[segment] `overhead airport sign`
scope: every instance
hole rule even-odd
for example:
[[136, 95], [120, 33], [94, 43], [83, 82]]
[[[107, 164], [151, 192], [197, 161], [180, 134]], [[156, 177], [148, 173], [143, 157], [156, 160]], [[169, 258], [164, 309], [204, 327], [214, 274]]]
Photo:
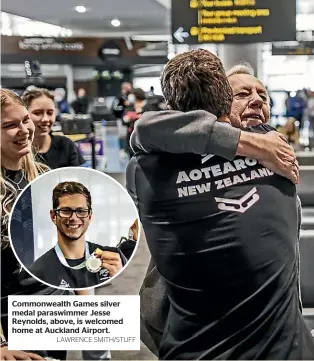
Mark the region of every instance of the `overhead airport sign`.
[[2, 63], [10, 64], [16, 62], [33, 61], [38, 60], [42, 63], [49, 64], [53, 63], [92, 66], [97, 66], [109, 62], [112, 67], [125, 67], [136, 64], [163, 64], [167, 62], [168, 42], [159, 42], [141, 41], [124, 38], [73, 38], [24, 37], [16, 36], [1, 36], [1, 57]]
[[312, 42], [290, 42], [276, 43], [272, 44], [272, 55], [314, 55], [314, 41], [310, 41]]
[[18, 45], [19, 49], [23, 50], [42, 51], [62, 51], [79, 52], [84, 50], [84, 46], [83, 42], [77, 41], [71, 41], [71, 39], [63, 40], [52, 38], [33, 37], [31, 38], [26, 38], [19, 40]]
[[184, 44], [219, 43], [249, 43], [283, 41], [292, 41], [296, 40], [296, 0], [172, 0], [172, 35], [174, 44]]

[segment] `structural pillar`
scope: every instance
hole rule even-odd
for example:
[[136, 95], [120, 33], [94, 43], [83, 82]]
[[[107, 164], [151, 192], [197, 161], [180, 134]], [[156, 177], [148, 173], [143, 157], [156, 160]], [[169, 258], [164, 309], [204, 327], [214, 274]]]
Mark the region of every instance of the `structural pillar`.
[[64, 73], [66, 78], [67, 94], [67, 99], [70, 104], [74, 99], [73, 100], [74, 88], [74, 80], [73, 67], [70, 65], [64, 65]]
[[218, 55], [227, 71], [232, 67], [242, 62], [246, 62], [250, 64], [253, 68], [255, 72], [255, 76], [262, 80], [263, 79], [262, 64], [262, 44], [224, 44], [218, 46]]

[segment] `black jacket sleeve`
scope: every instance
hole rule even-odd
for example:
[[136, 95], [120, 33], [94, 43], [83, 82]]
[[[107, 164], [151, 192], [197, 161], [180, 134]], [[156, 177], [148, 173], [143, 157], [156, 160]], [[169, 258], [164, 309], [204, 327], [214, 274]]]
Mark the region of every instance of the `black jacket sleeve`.
[[232, 127], [230, 124], [216, 121], [217, 119], [214, 115], [202, 110], [198, 110], [185, 113], [176, 111], [145, 112], [139, 120], [135, 124], [135, 128], [130, 140], [130, 144], [134, 152], [139, 151], [152, 152], [157, 151], [173, 153], [177, 153], [214, 154], [225, 158], [231, 160], [235, 157], [240, 136], [240, 130]]

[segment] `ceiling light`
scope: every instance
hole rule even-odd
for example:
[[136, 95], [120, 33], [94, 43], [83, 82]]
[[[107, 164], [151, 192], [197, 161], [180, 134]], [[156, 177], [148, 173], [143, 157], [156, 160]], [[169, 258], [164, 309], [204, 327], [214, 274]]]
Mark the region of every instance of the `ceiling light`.
[[114, 19], [111, 21], [111, 25], [115, 27], [119, 27], [121, 24], [121, 23], [118, 19]]
[[85, 13], [87, 9], [86, 8], [85, 6], [79, 5], [80, 6], [76, 6], [75, 9], [77, 12], [81, 13]]

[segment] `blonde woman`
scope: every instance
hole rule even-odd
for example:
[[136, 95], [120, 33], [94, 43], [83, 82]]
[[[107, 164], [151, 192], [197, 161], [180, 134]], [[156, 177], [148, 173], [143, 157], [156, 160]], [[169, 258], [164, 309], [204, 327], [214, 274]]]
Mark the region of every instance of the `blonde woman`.
[[19, 192], [31, 181], [44, 172], [48, 170], [47, 166], [34, 161], [32, 150], [32, 144], [34, 137], [34, 125], [30, 118], [29, 114], [20, 97], [12, 91], [5, 89], [1, 89], [1, 172], [0, 176], [1, 188], [1, 231], [2, 235], [6, 236], [6, 231], [8, 216], [12, 206]]
[[1, 339], [1, 360], [6, 359], [17, 359], [21, 360], [42, 359], [38, 354], [46, 356], [46, 352], [36, 352], [36, 354], [20, 351], [16, 351], [8, 350], [3, 338], [7, 338], [8, 318], [8, 295], [57, 294], [64, 294], [64, 291], [50, 288], [45, 285], [38, 282], [23, 271], [13, 253], [8, 240], [8, 219], [13, 204], [18, 195], [25, 186], [39, 175], [48, 170], [46, 166], [34, 161], [34, 157], [32, 151], [32, 144], [34, 136], [34, 125], [30, 118], [29, 113], [19, 96], [10, 90], [5, 89], [1, 89], [1, 171], [0, 175], [1, 195], [1, 277], [2, 281], [1, 286], [1, 324], [3, 332]]

